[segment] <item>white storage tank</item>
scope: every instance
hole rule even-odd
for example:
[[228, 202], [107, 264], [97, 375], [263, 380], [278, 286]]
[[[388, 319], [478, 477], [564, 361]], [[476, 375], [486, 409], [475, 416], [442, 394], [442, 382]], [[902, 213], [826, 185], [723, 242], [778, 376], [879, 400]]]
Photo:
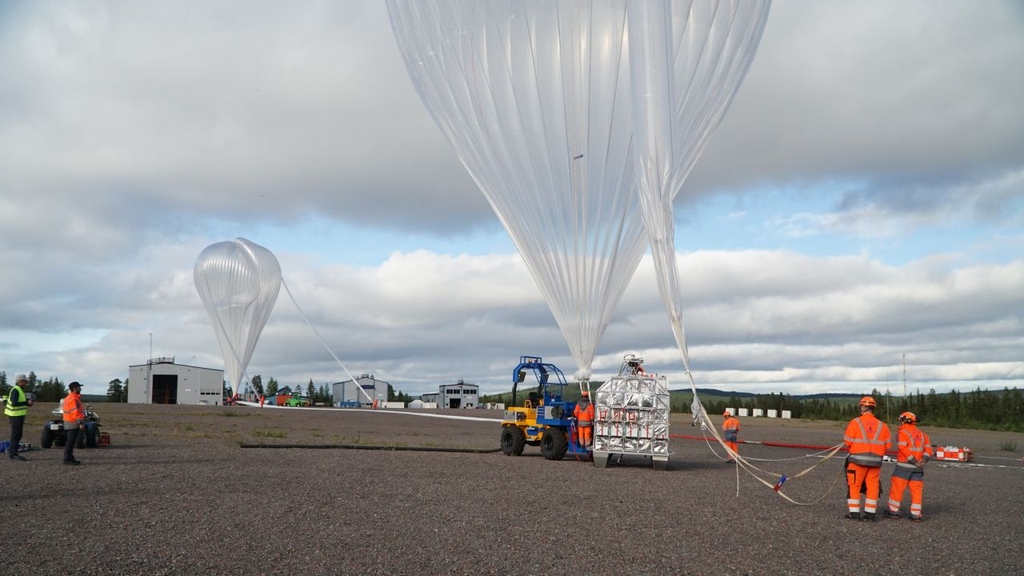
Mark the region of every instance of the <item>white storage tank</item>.
[[778, 416], [778, 410], [774, 409], [768, 409], [767, 412], [767, 417], [770, 418], [777, 418]]
[[752, 410], [752, 416], [756, 418], [757, 417], [763, 417], [764, 413], [763, 409], [758, 409], [756, 408]]
[[782, 415], [780, 416], [784, 419], [790, 419], [792, 418], [792, 414], [790, 410], [782, 410]]

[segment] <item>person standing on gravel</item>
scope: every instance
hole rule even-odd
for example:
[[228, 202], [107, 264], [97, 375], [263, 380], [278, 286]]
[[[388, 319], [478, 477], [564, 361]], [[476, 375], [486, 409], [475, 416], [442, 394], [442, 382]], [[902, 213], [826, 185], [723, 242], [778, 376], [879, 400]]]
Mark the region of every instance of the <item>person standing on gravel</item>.
[[6, 400], [4, 413], [8, 417], [11, 428], [8, 451], [9, 459], [13, 461], [26, 461], [27, 459], [18, 453], [23, 434], [24, 422], [28, 408], [33, 405], [34, 401], [23, 389], [28, 386], [28, 378], [23, 374], [18, 374], [15, 379], [15, 384], [10, 391]]
[[[880, 470], [885, 451], [892, 447], [891, 434], [886, 424], [875, 417], [873, 413], [876, 403], [873, 397], [865, 396], [859, 402], [861, 415], [849, 422], [844, 435], [844, 442], [849, 454], [847, 467], [848, 489], [848, 512], [845, 517], [849, 519], [875, 521], [880, 488]], [[861, 518], [861, 487], [866, 479], [867, 491], [864, 500], [864, 516]]]
[[63, 425], [65, 432], [64, 465], [80, 465], [79, 461], [74, 458], [73, 453], [79, 435], [85, 426], [85, 415], [80, 396], [81, 384], [76, 381], [69, 384], [69, 394], [62, 400]]
[[905, 412], [899, 415], [900, 426], [897, 433], [897, 462], [891, 478], [889, 493], [888, 508], [883, 511], [883, 517], [897, 519], [901, 517], [899, 511], [904, 491], [909, 485], [911, 497], [909, 520], [919, 522], [922, 518], [923, 488], [923, 467], [931, 458], [933, 453], [929, 436], [916, 427], [917, 417], [913, 412]]
[[726, 445], [732, 452], [726, 463], [733, 463], [732, 454], [738, 455], [738, 433], [740, 430], [740, 421], [727, 410], [723, 413], [724, 419], [722, 427], [724, 435], [724, 441]]

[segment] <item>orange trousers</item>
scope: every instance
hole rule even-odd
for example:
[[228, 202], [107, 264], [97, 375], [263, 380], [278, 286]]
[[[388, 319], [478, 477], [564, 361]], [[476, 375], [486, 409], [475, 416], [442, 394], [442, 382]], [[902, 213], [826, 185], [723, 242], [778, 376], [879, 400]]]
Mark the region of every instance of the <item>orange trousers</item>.
[[592, 434], [592, 426], [587, 426], [577, 425], [577, 433], [578, 443], [582, 448], [591, 444]]
[[[737, 442], [733, 442], [725, 441], [726, 446], [735, 453], [738, 454], [738, 444]], [[731, 454], [730, 457], [731, 459]]]
[[922, 513], [923, 493], [923, 480], [909, 480], [892, 475], [890, 486], [888, 506], [889, 511], [894, 514], [899, 512], [900, 507], [904, 492], [909, 484], [911, 498], [910, 515], [916, 517], [920, 517]]
[[848, 512], [855, 514], [860, 512], [861, 504], [861, 487], [866, 480], [867, 491], [864, 501], [864, 512], [870, 514], [876, 514], [880, 488], [880, 467], [869, 467], [850, 462], [847, 467], [848, 491]]

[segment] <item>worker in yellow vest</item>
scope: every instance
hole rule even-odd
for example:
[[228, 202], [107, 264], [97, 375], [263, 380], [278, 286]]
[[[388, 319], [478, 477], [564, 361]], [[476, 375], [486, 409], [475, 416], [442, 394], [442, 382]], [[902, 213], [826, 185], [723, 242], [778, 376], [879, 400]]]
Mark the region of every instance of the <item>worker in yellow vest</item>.
[[24, 391], [29, 385], [27, 377], [23, 374], [18, 374], [15, 379], [15, 383], [10, 391], [6, 400], [4, 414], [8, 417], [11, 428], [8, 451], [9, 459], [13, 461], [27, 461], [25, 457], [18, 453], [23, 434], [24, 422], [28, 408], [34, 404], [34, 397]]

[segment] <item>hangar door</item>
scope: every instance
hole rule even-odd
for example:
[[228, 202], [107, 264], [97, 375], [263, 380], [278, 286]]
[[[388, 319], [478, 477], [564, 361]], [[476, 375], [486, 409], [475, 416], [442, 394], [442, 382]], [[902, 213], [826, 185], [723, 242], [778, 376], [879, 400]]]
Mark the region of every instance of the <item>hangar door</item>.
[[177, 404], [177, 387], [178, 389], [177, 375], [153, 375], [153, 386], [152, 403], [157, 404]]

